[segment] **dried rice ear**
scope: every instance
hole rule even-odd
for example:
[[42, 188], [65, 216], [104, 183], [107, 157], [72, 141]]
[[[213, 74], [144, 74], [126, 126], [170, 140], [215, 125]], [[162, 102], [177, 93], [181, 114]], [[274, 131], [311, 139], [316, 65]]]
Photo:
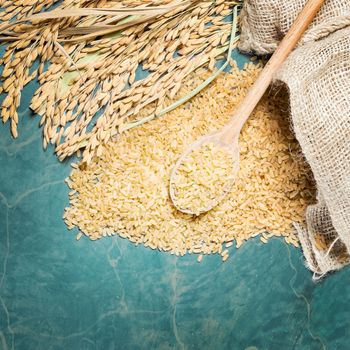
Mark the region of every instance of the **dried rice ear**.
[[[228, 66], [227, 62], [202, 84], [183, 96], [177, 95], [184, 78], [200, 67], [213, 67], [216, 60], [228, 55], [237, 44], [239, 36], [237, 30], [238, 2], [212, 1], [151, 0], [146, 2], [131, 0], [124, 0], [119, 4], [105, 0], [95, 2], [80, 0], [69, 1], [45, 0], [33, 5], [32, 1], [24, 0], [11, 1], [6, 0], [0, 13], [0, 42], [9, 42], [0, 61], [5, 67], [0, 77], [0, 92], [10, 95], [0, 106], [1, 121], [11, 123], [12, 137], [17, 137], [18, 114], [17, 109], [21, 101], [21, 92], [25, 85], [37, 77], [40, 85], [31, 101], [31, 109], [41, 117], [40, 121], [43, 131], [43, 147], [53, 144], [58, 158], [62, 160], [74, 154], [81, 155], [86, 163], [103, 151], [102, 145], [126, 130], [140, 125], [166, 113], [188, 100], [215, 79]], [[139, 67], [151, 73], [136, 81], [136, 72]], [[166, 98], [179, 97], [172, 105], [164, 109]], [[143, 109], [148, 109], [149, 115], [140, 120], [135, 118]], [[232, 23], [225, 21], [228, 14], [232, 14]], [[157, 106], [151, 112], [148, 108], [155, 101]], [[38, 69], [34, 64], [35, 60], [41, 61]], [[51, 7], [59, 1], [58, 7]]]

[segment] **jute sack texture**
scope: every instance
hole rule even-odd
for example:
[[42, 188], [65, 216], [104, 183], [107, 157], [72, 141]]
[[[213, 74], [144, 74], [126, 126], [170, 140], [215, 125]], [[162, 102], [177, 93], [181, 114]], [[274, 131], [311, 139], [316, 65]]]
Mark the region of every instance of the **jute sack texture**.
[[[350, 0], [327, 0], [296, 48], [275, 76], [274, 83], [286, 86], [289, 92], [291, 120], [296, 137], [300, 144], [305, 157], [312, 169], [318, 190], [317, 203], [307, 208], [306, 215], [306, 227], [296, 226], [308, 267], [315, 273], [313, 277], [318, 278], [333, 270], [338, 270], [350, 262], [350, 83]], [[244, 52], [254, 52], [258, 54], [267, 54], [273, 52], [305, 4], [307, 0], [245, 0], [241, 16], [241, 36], [240, 49]]]

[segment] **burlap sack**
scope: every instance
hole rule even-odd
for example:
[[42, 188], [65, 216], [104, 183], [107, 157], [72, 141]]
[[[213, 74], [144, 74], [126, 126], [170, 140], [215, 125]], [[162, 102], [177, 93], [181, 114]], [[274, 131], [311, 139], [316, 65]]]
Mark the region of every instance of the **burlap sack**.
[[[350, 248], [350, 25], [350, 0], [328, 0], [323, 7], [297, 47], [276, 75], [275, 84], [283, 82], [289, 90], [291, 117], [294, 131], [304, 154], [312, 169], [317, 184], [318, 194], [318, 203], [309, 207], [306, 212], [307, 228], [297, 225], [299, 236], [308, 267], [320, 277], [329, 271], [339, 269], [350, 262], [349, 256]], [[246, 0], [242, 13], [240, 50], [247, 52], [254, 51], [259, 54], [272, 53], [307, 0]]]

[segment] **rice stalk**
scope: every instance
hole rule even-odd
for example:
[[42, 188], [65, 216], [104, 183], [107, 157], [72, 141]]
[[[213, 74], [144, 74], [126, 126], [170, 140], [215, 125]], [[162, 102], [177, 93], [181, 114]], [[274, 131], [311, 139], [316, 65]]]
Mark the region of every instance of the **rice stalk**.
[[[239, 39], [239, 35], [236, 35], [237, 29], [237, 16], [238, 18], [237, 7], [235, 9], [234, 7], [233, 20], [230, 41], [228, 48], [227, 58], [224, 64], [214, 73], [203, 82], [196, 87], [196, 88], [189, 92], [184, 96], [163, 109], [157, 114], [155, 113], [139, 120], [134, 121], [120, 127], [119, 129], [120, 133], [141, 125], [154, 119], [162, 116], [178, 107], [192, 98], [199, 93], [212, 82], [217, 78], [220, 73], [224, 71], [227, 67], [229, 65], [233, 47]], [[227, 47], [223, 47], [223, 51], [226, 51]]]

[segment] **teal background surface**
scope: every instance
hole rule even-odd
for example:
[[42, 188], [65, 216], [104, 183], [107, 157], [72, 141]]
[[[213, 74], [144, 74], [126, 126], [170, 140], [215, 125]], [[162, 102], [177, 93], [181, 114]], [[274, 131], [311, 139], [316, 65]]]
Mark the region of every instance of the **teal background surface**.
[[[321, 349], [350, 350], [350, 270], [346, 268], [316, 284], [311, 279], [312, 275], [305, 267], [301, 251], [285, 244], [280, 239], [272, 239], [265, 245], [255, 238], [237, 250], [232, 247], [230, 259], [224, 264], [218, 256], [207, 256], [200, 265], [194, 256], [179, 258], [134, 245], [118, 237], [106, 238], [93, 243], [84, 237], [77, 243], [74, 232], [68, 231], [62, 219], [63, 210], [68, 204], [68, 189], [63, 181], [70, 173], [70, 160], [60, 163], [50, 148], [44, 153], [41, 143], [41, 132], [38, 127], [39, 118], [31, 113], [28, 107], [31, 95], [36, 87], [34, 83], [25, 89], [20, 112], [19, 138], [15, 141], [10, 137], [8, 124], [0, 127], [0, 349], [38, 350], [61, 349], [73, 350], [142, 349], [229, 349], [255, 350], [294, 349], [316, 350]], [[248, 59], [234, 52], [234, 56], [241, 66]]]

